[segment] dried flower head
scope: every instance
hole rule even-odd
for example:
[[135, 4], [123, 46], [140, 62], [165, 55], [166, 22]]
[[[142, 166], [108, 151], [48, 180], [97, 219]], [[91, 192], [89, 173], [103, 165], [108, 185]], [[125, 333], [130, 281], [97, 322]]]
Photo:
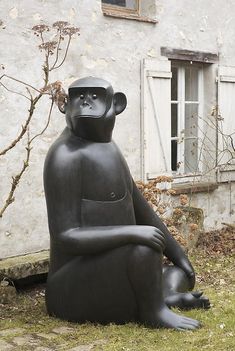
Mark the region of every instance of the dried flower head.
[[57, 42], [55, 41], [48, 41], [50, 42], [45, 42], [39, 45], [39, 48], [40, 50], [44, 50], [48, 51], [49, 54], [52, 55], [57, 46]]
[[67, 98], [65, 91], [62, 86], [62, 82], [60, 81], [56, 81], [48, 85], [42, 89], [41, 90], [42, 93], [49, 94], [54, 100], [58, 107], [63, 107], [66, 102]]
[[61, 30], [65, 27], [69, 25], [69, 23], [65, 21], [58, 21], [54, 23], [53, 23], [52, 27], [58, 29], [56, 30]]
[[183, 194], [182, 193], [179, 197], [179, 201], [182, 206], [186, 205], [188, 202], [188, 196]]
[[71, 37], [72, 36], [76, 34], [80, 35], [79, 30], [80, 32], [80, 28], [74, 27], [64, 27], [62, 30], [62, 34], [66, 36], [67, 35]]
[[198, 225], [196, 223], [192, 223], [188, 225], [190, 226], [189, 227], [190, 231], [194, 232], [194, 231], [198, 230]]
[[39, 34], [43, 34], [42, 33], [47, 31], [47, 33], [50, 29], [50, 27], [49, 26], [44, 24], [39, 24], [41, 25], [34, 25], [36, 26], [32, 27], [32, 31], [33, 30], [35, 35], [39, 36]]
[[175, 208], [173, 211], [173, 215], [176, 217], [181, 217], [183, 215], [183, 211], [179, 208]]
[[156, 177], [154, 181], [156, 184], [159, 183], [166, 182], [170, 183], [173, 182], [173, 178], [169, 176], [162, 175], [157, 177]]

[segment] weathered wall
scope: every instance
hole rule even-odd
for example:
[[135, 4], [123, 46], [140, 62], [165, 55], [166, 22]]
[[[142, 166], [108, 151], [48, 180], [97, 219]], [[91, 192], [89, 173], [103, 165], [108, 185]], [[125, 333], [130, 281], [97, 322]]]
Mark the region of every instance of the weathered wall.
[[[75, 78], [90, 75], [100, 76], [112, 82], [114, 89], [122, 91], [128, 96], [128, 107], [124, 113], [118, 117], [114, 137], [123, 152], [136, 179], [140, 177], [140, 65], [142, 59], [150, 57], [160, 57], [160, 47], [165, 46], [203, 51], [220, 52], [220, 59], [223, 64], [235, 65], [235, 49], [234, 42], [235, 20], [234, 16], [235, 6], [234, 1], [184, 0], [156, 1], [158, 25], [133, 21], [103, 17], [99, 0], [1, 0], [0, 5], [0, 17], [4, 22], [6, 29], [0, 29], [0, 46], [1, 50], [0, 63], [5, 65], [8, 74], [40, 86], [42, 57], [36, 47], [37, 41], [30, 29], [41, 22], [52, 23], [58, 20], [65, 20], [81, 28], [81, 36], [73, 41], [67, 62], [60, 71], [54, 73], [53, 80], [61, 80], [66, 88]], [[45, 206], [42, 183], [42, 175], [43, 163], [48, 147], [64, 127], [64, 117], [54, 110], [51, 126], [43, 137], [35, 143], [30, 167], [16, 193], [16, 202], [8, 208], [0, 224], [0, 258], [40, 250], [48, 247], [49, 242]], [[6, 145], [18, 134], [25, 117], [26, 105], [19, 96], [14, 96], [0, 89], [1, 111], [0, 128], [1, 148]], [[0, 158], [0, 165], [2, 173], [0, 191], [0, 200], [4, 201], [11, 182], [11, 175], [18, 171], [24, 156], [24, 144], [20, 148], [10, 151], [9, 156]], [[48, 108], [46, 103], [42, 102], [35, 115], [33, 128], [38, 130], [44, 127]], [[213, 203], [213, 213], [217, 210], [215, 201]], [[221, 196], [216, 199], [221, 204]], [[204, 205], [204, 199], [200, 204]]]

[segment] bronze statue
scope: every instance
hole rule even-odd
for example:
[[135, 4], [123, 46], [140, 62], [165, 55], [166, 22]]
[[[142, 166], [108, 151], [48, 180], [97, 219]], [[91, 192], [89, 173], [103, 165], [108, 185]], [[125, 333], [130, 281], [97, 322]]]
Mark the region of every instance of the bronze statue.
[[[111, 138], [116, 116], [126, 108], [126, 96], [122, 93], [114, 93], [110, 84], [105, 80], [92, 77], [76, 80], [70, 87], [67, 100], [61, 111], [66, 114], [67, 127], [51, 147], [46, 158], [44, 172], [44, 180], [51, 244], [50, 269], [47, 282], [46, 299], [48, 314], [74, 322], [124, 323], [132, 321], [152, 327], [163, 327], [179, 329], [195, 329], [201, 324], [197, 321], [174, 313], [170, 308], [176, 306], [183, 309], [196, 308], [210, 308], [209, 300], [199, 292], [186, 292], [195, 286], [195, 274], [192, 266], [182, 249], [159, 218], [150, 207], [135, 185], [123, 156]], [[163, 253], [173, 264], [162, 267]]]

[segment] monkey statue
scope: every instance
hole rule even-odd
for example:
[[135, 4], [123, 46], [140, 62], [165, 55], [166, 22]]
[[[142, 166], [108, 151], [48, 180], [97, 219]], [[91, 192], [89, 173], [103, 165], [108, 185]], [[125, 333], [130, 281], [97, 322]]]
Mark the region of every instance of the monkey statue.
[[[201, 292], [189, 292], [195, 285], [195, 274], [192, 265], [182, 249], [136, 187], [126, 163], [120, 151], [112, 139], [112, 133], [116, 116], [124, 110], [127, 103], [126, 96], [121, 92], [114, 93], [112, 86], [105, 80], [92, 77], [87, 77], [75, 81], [69, 88], [66, 103], [59, 108], [66, 116], [67, 126], [51, 147], [46, 158], [44, 170], [44, 181], [50, 236], [50, 264], [46, 292], [46, 305], [49, 314], [70, 321], [82, 323], [87, 321], [105, 324], [112, 322], [118, 324], [130, 322], [140, 323], [153, 328], [163, 327], [183, 330], [199, 328], [200, 323], [193, 319], [174, 313], [170, 307], [186, 309], [195, 308], [210, 308], [209, 298], [204, 297]], [[167, 266], [162, 264], [163, 253], [173, 263]]]

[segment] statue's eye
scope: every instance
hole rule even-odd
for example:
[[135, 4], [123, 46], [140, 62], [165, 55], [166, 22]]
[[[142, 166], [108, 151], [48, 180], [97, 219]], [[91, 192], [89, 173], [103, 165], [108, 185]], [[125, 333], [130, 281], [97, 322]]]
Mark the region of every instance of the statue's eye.
[[95, 94], [93, 94], [92, 97], [93, 99], [97, 99], [97, 95]]
[[80, 96], [80, 99], [84, 99], [84, 95], [82, 93]]

